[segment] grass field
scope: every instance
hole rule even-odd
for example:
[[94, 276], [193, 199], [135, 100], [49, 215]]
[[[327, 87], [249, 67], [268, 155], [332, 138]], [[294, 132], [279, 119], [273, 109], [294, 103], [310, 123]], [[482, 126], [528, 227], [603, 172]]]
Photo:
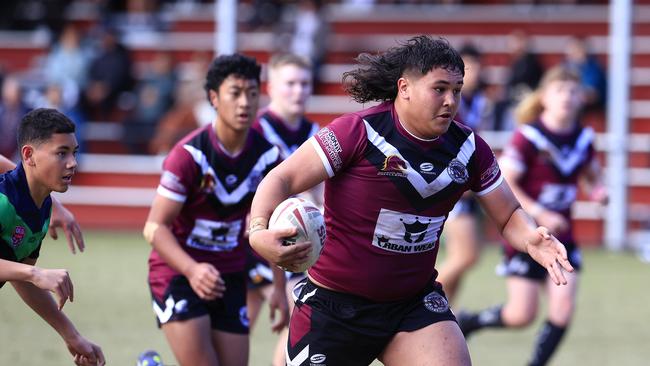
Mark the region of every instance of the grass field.
[[[146, 283], [146, 264], [149, 247], [138, 234], [128, 233], [86, 232], [87, 252], [74, 256], [68, 253], [64, 242], [47, 240], [41, 252], [40, 265], [47, 268], [69, 268], [75, 287], [75, 302], [66, 304], [65, 311], [73, 320], [82, 333], [102, 346], [110, 365], [127, 366], [134, 365], [138, 354], [147, 349], [157, 349], [168, 364], [175, 363], [161, 332], [156, 327]], [[650, 265], [642, 263], [632, 254], [615, 254], [597, 250], [585, 251], [585, 267], [575, 321], [552, 365], [650, 365]], [[56, 333], [21, 302], [8, 284], [0, 292], [0, 340], [2, 347], [0, 354], [0, 365], [41, 366], [72, 365], [64, 345]], [[523, 365], [528, 356], [536, 329], [532, 328], [522, 331], [485, 331], [471, 338], [469, 343], [474, 365]], [[504, 281], [494, 275], [494, 266], [499, 259], [498, 250], [488, 247], [479, 266], [470, 274], [459, 300], [460, 306], [473, 310], [504, 301]], [[266, 312], [254, 332], [251, 347], [251, 366], [269, 366], [268, 357], [276, 340], [269, 332]]]

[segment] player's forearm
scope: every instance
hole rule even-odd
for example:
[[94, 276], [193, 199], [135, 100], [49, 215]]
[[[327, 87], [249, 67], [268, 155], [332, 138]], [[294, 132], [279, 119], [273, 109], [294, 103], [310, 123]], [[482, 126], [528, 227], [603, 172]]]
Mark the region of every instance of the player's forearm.
[[35, 267], [27, 264], [16, 262], [0, 259], [0, 281], [30, 281], [33, 279]]
[[538, 235], [536, 230], [537, 226], [532, 217], [525, 212], [520, 206], [513, 212], [501, 232], [502, 235], [507, 241], [511, 245], [516, 249], [527, 254], [527, 246], [530, 240], [536, 239]]
[[168, 265], [181, 274], [186, 275], [190, 268], [197, 263], [190, 255], [185, 252], [176, 238], [168, 227], [164, 225], [159, 225], [150, 241], [152, 246], [165, 261]]
[[40, 289], [31, 283], [27, 282], [15, 281], [12, 285], [23, 301], [54, 329], [65, 339], [71, 339], [79, 334], [75, 327], [69, 319], [63, 312], [59, 310], [56, 303], [48, 291]]
[[274, 173], [276, 170], [272, 170], [262, 181], [258, 187], [252, 202], [250, 218], [251, 216], [251, 227], [255, 223], [256, 219], [261, 218], [266, 219], [266, 224], [273, 211], [278, 204], [290, 196], [291, 193], [288, 184], [279, 175]]
[[16, 164], [2, 155], [0, 155], [0, 173], [3, 173], [13, 169], [16, 167]]

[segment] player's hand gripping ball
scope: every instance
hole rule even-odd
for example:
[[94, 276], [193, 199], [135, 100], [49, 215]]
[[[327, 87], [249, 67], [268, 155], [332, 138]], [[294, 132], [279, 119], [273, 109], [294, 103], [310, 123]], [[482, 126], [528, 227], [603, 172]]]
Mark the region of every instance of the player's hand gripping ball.
[[293, 197], [280, 203], [273, 212], [269, 221], [269, 229], [277, 229], [291, 227], [297, 228], [297, 235], [293, 237], [284, 239], [283, 245], [293, 245], [299, 242], [304, 242], [309, 241], [312, 245], [309, 259], [298, 268], [293, 268], [292, 271], [297, 272], [303, 272], [313, 265], [317, 260], [323, 247], [326, 236], [326, 229], [323, 215], [320, 211], [313, 203], [301, 198]]

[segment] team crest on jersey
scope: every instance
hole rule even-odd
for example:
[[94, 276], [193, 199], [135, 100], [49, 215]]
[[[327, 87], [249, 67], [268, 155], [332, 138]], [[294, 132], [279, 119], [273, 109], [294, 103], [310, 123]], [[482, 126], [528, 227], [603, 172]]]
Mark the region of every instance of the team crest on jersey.
[[383, 165], [380, 170], [377, 174], [379, 175], [399, 177], [407, 177], [407, 172], [406, 163], [403, 159], [396, 155], [390, 155], [385, 158]]
[[448, 173], [451, 178], [455, 183], [462, 184], [466, 183], [469, 177], [467, 169], [465, 165], [457, 159], [452, 159], [447, 168]]
[[14, 231], [14, 232], [12, 236], [12, 246], [15, 248], [19, 246], [22, 242], [25, 236], [25, 228], [21, 226], [17, 226]]
[[214, 176], [213, 175], [209, 173], [205, 173], [202, 178], [200, 186], [200, 191], [206, 194], [213, 194], [215, 190], [216, 181]]
[[445, 297], [440, 294], [436, 292], [431, 292], [424, 297], [423, 300], [424, 305], [429, 311], [437, 313], [443, 313], [449, 310], [449, 306], [448, 302]]
[[373, 246], [380, 248], [387, 251], [408, 254], [413, 254], [425, 252], [435, 249], [439, 233], [441, 226], [444, 221], [444, 216], [440, 217], [428, 217], [420, 215], [413, 215], [394, 211], [386, 209], [382, 209], [378, 217], [373, 238]]

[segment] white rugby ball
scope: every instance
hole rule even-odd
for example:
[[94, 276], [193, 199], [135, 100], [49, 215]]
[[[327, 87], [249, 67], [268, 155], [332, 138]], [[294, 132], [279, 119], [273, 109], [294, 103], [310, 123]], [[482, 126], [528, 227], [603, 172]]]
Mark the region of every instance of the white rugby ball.
[[269, 221], [269, 229], [276, 229], [292, 227], [297, 228], [297, 235], [284, 240], [283, 245], [293, 245], [297, 242], [301, 242], [310, 241], [312, 245], [309, 259], [298, 268], [293, 268], [292, 271], [297, 272], [302, 272], [306, 270], [314, 264], [318, 258], [325, 242], [326, 232], [324, 217], [318, 208], [311, 201], [296, 197], [291, 197], [280, 203], [273, 212]]

